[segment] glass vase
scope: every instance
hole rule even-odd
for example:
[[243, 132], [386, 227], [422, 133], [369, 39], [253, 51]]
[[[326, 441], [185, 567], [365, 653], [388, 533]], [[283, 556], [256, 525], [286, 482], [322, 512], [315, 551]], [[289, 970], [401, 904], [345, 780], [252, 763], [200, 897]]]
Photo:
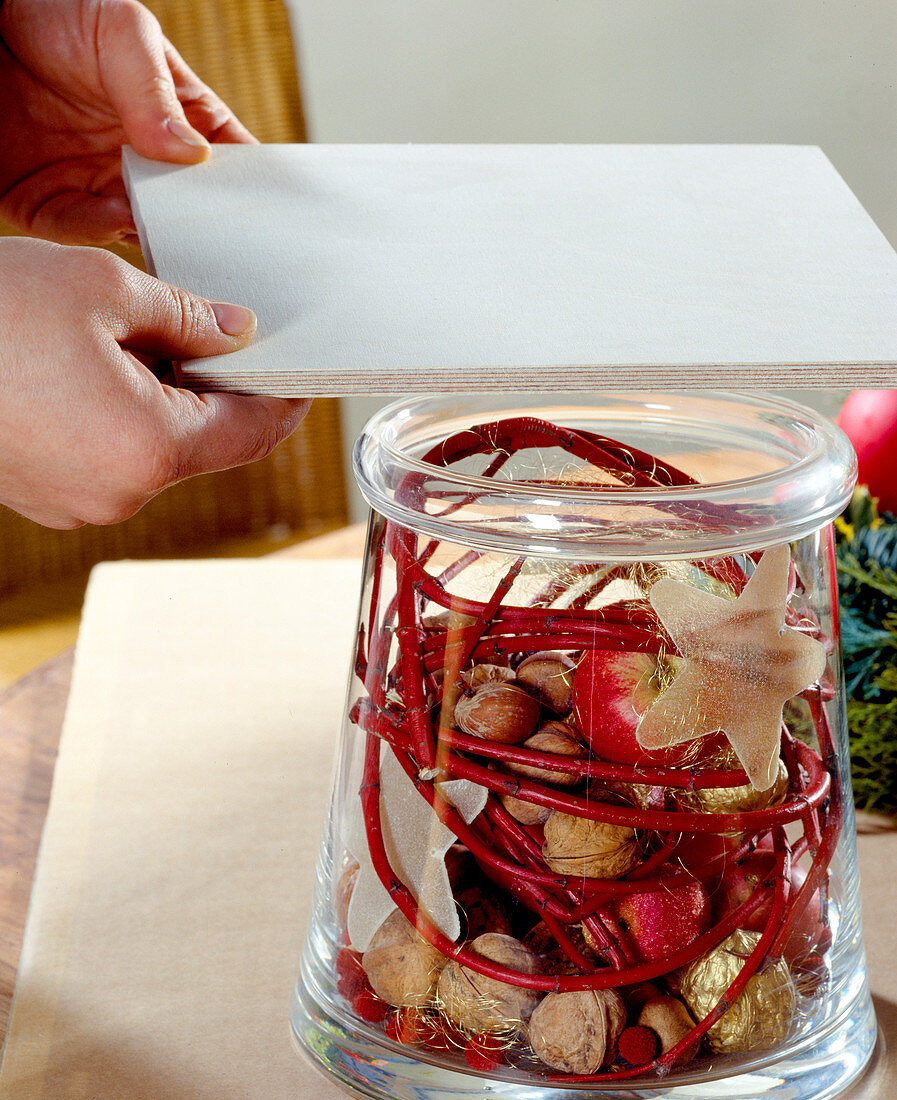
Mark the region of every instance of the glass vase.
[[845, 1088], [867, 1064], [876, 1034], [861, 941], [854, 825], [840, 667], [832, 521], [850, 498], [856, 474], [852, 451], [839, 429], [795, 404], [753, 394], [651, 394], [549, 400], [542, 396], [420, 397], [394, 404], [371, 420], [355, 448], [355, 475], [371, 509], [354, 663], [292, 1018], [294, 1035], [311, 1060], [342, 1084], [370, 1097], [648, 1097], [825, 1100]]

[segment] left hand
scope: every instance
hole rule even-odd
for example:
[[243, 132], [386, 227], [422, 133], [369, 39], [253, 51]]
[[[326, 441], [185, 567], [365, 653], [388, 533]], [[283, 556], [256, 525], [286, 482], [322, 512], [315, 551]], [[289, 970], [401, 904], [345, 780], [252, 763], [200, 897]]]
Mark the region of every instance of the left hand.
[[25, 233], [65, 243], [103, 244], [115, 241], [137, 244], [134, 225], [121, 176], [121, 145], [126, 142], [150, 159], [187, 164], [206, 159], [210, 142], [255, 142], [226, 105], [193, 73], [163, 35], [156, 18], [136, 0], [3, 0], [0, 8], [0, 214]]

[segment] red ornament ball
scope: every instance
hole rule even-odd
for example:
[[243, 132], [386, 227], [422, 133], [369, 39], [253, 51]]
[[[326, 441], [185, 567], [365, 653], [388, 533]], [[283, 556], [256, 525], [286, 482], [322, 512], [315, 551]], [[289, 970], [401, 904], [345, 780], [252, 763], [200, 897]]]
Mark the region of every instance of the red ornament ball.
[[617, 1046], [617, 1057], [628, 1066], [640, 1066], [652, 1061], [656, 1056], [658, 1043], [656, 1034], [649, 1028], [639, 1025], [634, 1025], [625, 1028], [621, 1034]]
[[859, 483], [866, 486], [874, 497], [878, 498], [880, 510], [897, 513], [897, 389], [862, 389], [850, 394], [842, 407], [837, 422], [850, 440], [857, 454], [859, 470]]
[[352, 1008], [356, 1015], [361, 1019], [371, 1023], [382, 1023], [392, 1012], [392, 1007], [380, 999], [370, 990], [362, 990], [352, 1000]]
[[489, 1072], [501, 1064], [504, 1059], [504, 1043], [499, 1036], [483, 1033], [471, 1037], [466, 1043], [464, 1052], [466, 1061], [471, 1068], [484, 1072]]

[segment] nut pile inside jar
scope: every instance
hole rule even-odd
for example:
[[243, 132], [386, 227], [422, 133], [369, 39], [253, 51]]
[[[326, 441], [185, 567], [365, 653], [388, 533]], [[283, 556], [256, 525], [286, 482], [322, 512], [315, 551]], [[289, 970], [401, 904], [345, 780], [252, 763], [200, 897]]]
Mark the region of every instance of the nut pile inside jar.
[[[569, 562], [547, 573], [539, 559], [446, 547], [381, 518], [367, 620], [359, 642], [356, 673], [363, 688], [350, 713], [364, 746], [348, 801], [356, 816], [342, 830], [334, 897], [342, 941], [334, 963], [337, 988], [357, 1026], [379, 1029], [384, 1038], [480, 1072], [520, 1071], [535, 1078], [593, 1081], [663, 1076], [699, 1059], [733, 1058], [774, 1048], [810, 1020], [827, 979], [833, 908], [827, 892], [828, 868], [841, 827], [842, 797], [825, 703], [831, 697], [826, 638], [803, 598], [804, 580], [786, 544], [699, 561]], [[548, 446], [562, 449], [592, 474], [625, 487], [689, 484], [680, 470], [612, 440], [530, 419], [482, 425], [447, 440], [424, 458], [436, 467], [482, 455], [492, 477], [514, 453]], [[421, 472], [401, 487], [408, 495], [420, 491]], [[395, 594], [383, 596], [386, 575], [395, 576]]]

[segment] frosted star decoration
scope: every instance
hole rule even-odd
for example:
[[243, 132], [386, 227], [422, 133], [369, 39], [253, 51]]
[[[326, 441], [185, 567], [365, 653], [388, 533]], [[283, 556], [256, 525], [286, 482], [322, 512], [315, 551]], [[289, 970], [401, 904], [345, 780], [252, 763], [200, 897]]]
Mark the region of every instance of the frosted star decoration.
[[637, 740], [644, 749], [660, 749], [719, 731], [724, 732], [755, 790], [768, 790], [775, 782], [784, 703], [818, 680], [825, 670], [826, 658], [823, 644], [785, 625], [790, 559], [787, 545], [766, 549], [741, 594], [735, 600], [723, 599], [674, 578], [663, 577], [650, 588], [649, 601], [685, 660], [679, 675], [646, 712], [637, 728]]
[[[385, 748], [382, 753], [380, 777], [380, 813], [384, 844], [392, 867], [434, 925], [450, 939], [457, 940], [461, 927], [445, 862], [446, 852], [458, 838], [440, 820], [430, 805], [409, 778], [391, 750]], [[395, 902], [380, 880], [371, 860], [360, 799], [350, 798], [345, 832], [347, 847], [360, 866], [348, 909], [348, 935], [353, 948], [360, 951], [366, 950], [375, 932], [396, 907]], [[457, 809], [468, 824], [481, 812], [487, 800], [488, 790], [467, 780], [451, 780], [437, 785], [440, 795]]]

